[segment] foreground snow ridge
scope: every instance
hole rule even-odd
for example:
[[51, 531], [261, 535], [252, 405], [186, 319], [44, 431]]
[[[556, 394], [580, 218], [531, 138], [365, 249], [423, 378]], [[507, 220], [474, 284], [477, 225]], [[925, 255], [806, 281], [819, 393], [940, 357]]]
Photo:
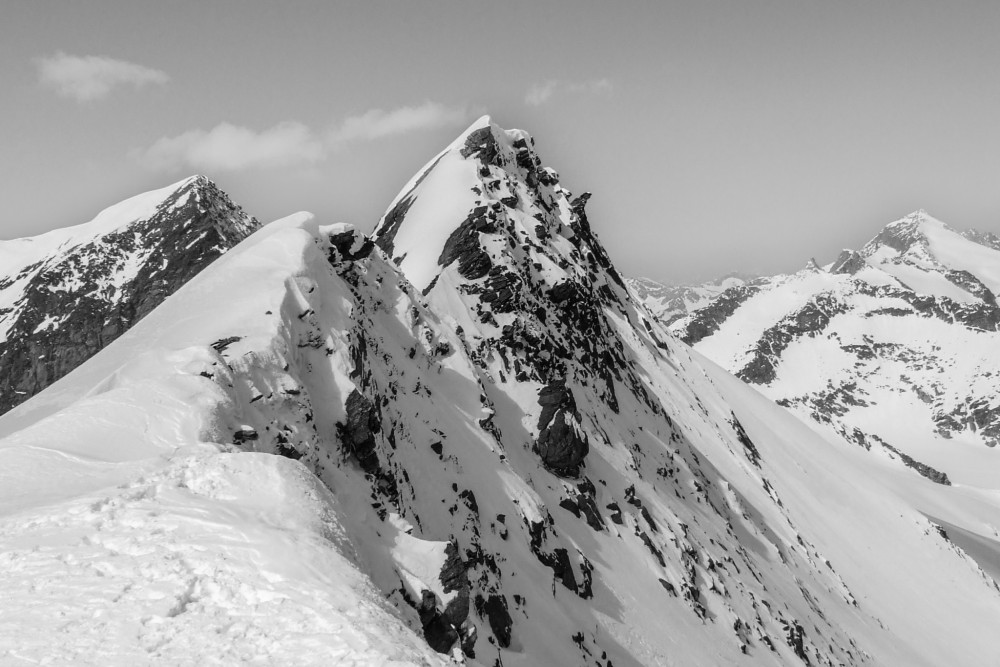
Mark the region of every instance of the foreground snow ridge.
[[678, 341], [635, 298], [603, 249], [586, 214], [587, 193], [574, 197], [539, 159], [529, 134], [503, 129], [484, 116], [407, 183], [370, 239], [345, 224], [324, 225], [303, 213], [268, 224], [215, 260], [140, 321], [61, 380], [0, 419], [0, 664], [187, 665], [286, 664], [677, 665], [990, 665], [1000, 656], [1000, 595], [989, 566], [998, 499], [993, 491], [936, 485], [904, 468], [872, 466], [868, 454], [820, 433]]
[[7, 517], [0, 529], [5, 551], [0, 558], [0, 583], [5, 595], [0, 620], [5, 664], [197, 665], [214, 664], [383, 664], [396, 661], [431, 665], [437, 661], [385, 605], [380, 594], [350, 560], [345, 537], [334, 512], [335, 501], [305, 468], [287, 459], [265, 454], [226, 455], [206, 446], [205, 451], [178, 453], [159, 469], [113, 487]]

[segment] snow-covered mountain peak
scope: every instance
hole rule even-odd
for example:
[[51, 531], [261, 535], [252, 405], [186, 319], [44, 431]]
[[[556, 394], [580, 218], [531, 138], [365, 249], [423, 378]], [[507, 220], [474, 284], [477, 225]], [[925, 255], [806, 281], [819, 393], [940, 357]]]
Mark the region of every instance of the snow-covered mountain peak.
[[672, 322], [672, 330], [686, 342], [748, 382], [758, 385], [767, 395], [855, 443], [889, 452], [936, 481], [993, 484], [991, 450], [1000, 442], [1000, 387], [995, 380], [995, 351], [1000, 331], [1000, 309], [995, 296], [1000, 292], [1000, 252], [989, 244], [990, 237], [979, 233], [963, 234], [921, 209], [887, 225], [859, 251], [845, 249], [825, 271], [805, 270], [792, 274], [772, 276], [720, 293], [688, 316]]
[[927, 239], [923, 232], [926, 227], [932, 225], [944, 225], [930, 216], [924, 210], [920, 209], [898, 220], [892, 222], [887, 225], [871, 240], [862, 248], [861, 253], [866, 256], [873, 256], [889, 250], [899, 254], [908, 252], [915, 246], [927, 246]]
[[215, 258], [251, 234], [260, 226], [205, 176], [195, 175], [162, 188], [137, 195], [104, 209], [90, 221], [31, 238], [0, 242], [0, 413], [6, 411], [76, 367], [142, 317]]
[[861, 249], [860, 254], [868, 265], [875, 267], [893, 276], [905, 287], [922, 294], [949, 298], [960, 302], [981, 301], [991, 302], [1000, 290], [1000, 243], [993, 244], [994, 236], [973, 231], [962, 233], [924, 211], [920, 210], [888, 225]]
[[526, 227], [532, 228], [536, 244], [545, 242], [554, 236], [571, 237], [573, 232], [568, 225], [573, 212], [569, 193], [559, 186], [558, 173], [542, 165], [534, 150], [532, 138], [524, 131], [502, 129], [485, 116], [473, 124], [430, 162], [403, 188], [373, 232], [375, 242], [392, 257], [413, 285], [427, 291], [449, 264], [458, 260], [459, 272], [471, 281], [480, 278], [491, 266], [482, 253], [475, 252], [472, 235], [480, 233], [495, 235], [500, 243], [516, 243], [510, 225], [516, 218]]

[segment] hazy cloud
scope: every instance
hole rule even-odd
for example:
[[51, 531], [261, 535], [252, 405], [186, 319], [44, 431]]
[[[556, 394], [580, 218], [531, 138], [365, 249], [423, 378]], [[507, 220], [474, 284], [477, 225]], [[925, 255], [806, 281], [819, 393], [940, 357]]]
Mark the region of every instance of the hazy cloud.
[[199, 129], [186, 132], [175, 137], [163, 137], [137, 156], [141, 162], [151, 168], [172, 171], [186, 166], [209, 172], [284, 167], [318, 162], [326, 156], [326, 147], [320, 138], [302, 123], [287, 121], [258, 132], [248, 128], [224, 122], [207, 131]]
[[438, 103], [427, 101], [420, 105], [402, 107], [388, 111], [373, 109], [362, 114], [346, 118], [329, 132], [328, 138], [334, 144], [356, 141], [371, 140], [424, 129], [431, 129], [461, 122], [467, 118], [467, 111], [465, 107], [450, 107]]
[[300, 122], [286, 121], [261, 131], [224, 122], [209, 130], [196, 129], [171, 137], [160, 138], [150, 148], [133, 152], [136, 159], [149, 168], [166, 171], [175, 171], [187, 168], [209, 172], [288, 167], [319, 163], [326, 158], [330, 150], [350, 142], [363, 142], [458, 123], [466, 119], [466, 107], [449, 107], [435, 102], [426, 102], [416, 106], [406, 106], [391, 110], [374, 109], [345, 119], [320, 134]]
[[534, 84], [528, 91], [525, 97], [525, 104], [532, 106], [538, 106], [544, 104], [556, 95], [569, 94], [596, 94], [609, 93], [613, 87], [611, 81], [605, 78], [581, 82], [569, 82], [552, 80], [539, 84]]
[[106, 96], [116, 87], [127, 85], [138, 87], [153, 84], [165, 84], [170, 78], [165, 72], [133, 63], [101, 56], [76, 56], [60, 52], [53, 55], [36, 59], [40, 83], [52, 89], [59, 95], [72, 98], [79, 102], [86, 102], [100, 99]]

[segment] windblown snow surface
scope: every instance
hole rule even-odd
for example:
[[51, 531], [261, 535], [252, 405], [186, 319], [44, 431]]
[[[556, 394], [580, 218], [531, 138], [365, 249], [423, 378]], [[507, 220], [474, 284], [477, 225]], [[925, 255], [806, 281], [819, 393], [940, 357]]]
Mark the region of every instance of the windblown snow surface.
[[978, 561], [996, 563], [997, 494], [993, 490], [933, 484], [904, 468], [873, 466], [865, 450], [840, 446], [679, 342], [633, 299], [590, 228], [584, 208], [537, 159], [531, 138], [482, 118], [406, 186], [370, 240], [346, 225], [321, 225], [304, 213], [271, 223], [219, 259], [90, 361], [0, 420], [0, 663], [13, 665], [432, 664], [454, 660], [486, 665], [718, 665], [722, 664], [989, 665], [1000, 659], [1000, 590]]

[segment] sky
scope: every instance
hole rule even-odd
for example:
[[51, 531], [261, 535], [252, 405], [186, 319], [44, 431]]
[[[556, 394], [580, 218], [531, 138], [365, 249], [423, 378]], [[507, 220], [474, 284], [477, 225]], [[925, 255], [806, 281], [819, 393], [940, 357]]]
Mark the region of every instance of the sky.
[[16, 238], [87, 221], [101, 209], [131, 195], [203, 172], [263, 222], [305, 209], [327, 222], [347, 221], [368, 232], [409, 177], [483, 112], [503, 127], [525, 129], [535, 137], [538, 154], [572, 192], [591, 191], [590, 221], [622, 272], [670, 282], [700, 281], [735, 271], [764, 274], [801, 269], [810, 257], [830, 262], [843, 247], [859, 247], [887, 223], [921, 207], [955, 227], [1000, 230], [1000, 1], [720, 0], [610, 2], [593, 0], [255, 2], [251, 0], [47, 2], [12, 1], [0, 4], [0, 238]]

